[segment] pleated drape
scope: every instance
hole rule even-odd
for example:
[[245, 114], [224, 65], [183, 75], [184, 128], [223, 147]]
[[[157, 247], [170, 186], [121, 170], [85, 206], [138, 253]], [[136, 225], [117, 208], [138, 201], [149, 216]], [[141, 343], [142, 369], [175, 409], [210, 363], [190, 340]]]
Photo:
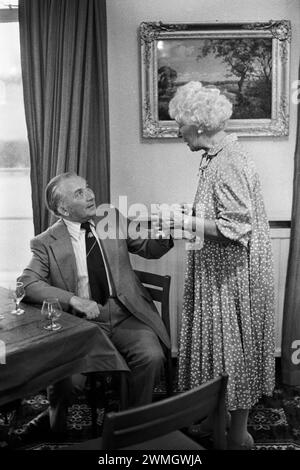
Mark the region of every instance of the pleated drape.
[[44, 204], [44, 191], [48, 180], [57, 174], [67, 171], [74, 171], [86, 178], [95, 192], [97, 204], [110, 201], [109, 127], [108, 102], [106, 0], [20, 0], [19, 10], [21, 57], [25, 111], [30, 151], [31, 169], [32, 199], [35, 234], [40, 233], [53, 221]]

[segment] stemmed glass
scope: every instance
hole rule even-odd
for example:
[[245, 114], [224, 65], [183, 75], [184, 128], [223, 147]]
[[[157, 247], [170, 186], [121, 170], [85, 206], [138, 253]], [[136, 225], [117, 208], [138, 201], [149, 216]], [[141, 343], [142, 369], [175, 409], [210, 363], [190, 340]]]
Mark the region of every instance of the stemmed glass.
[[25, 294], [24, 284], [23, 283], [18, 281], [17, 283], [16, 281], [16, 287], [14, 291], [13, 292], [13, 296], [16, 306], [16, 308], [10, 312], [13, 314], [18, 315], [24, 314], [25, 310], [21, 309], [19, 305], [22, 299], [24, 298]]
[[48, 320], [47, 324], [43, 326], [43, 328], [49, 331], [56, 331], [62, 328], [61, 324], [55, 322], [55, 319], [59, 318], [61, 315], [61, 306], [57, 298], [48, 298], [43, 301], [43, 304], [41, 310], [42, 315]]
[[155, 220], [155, 218], [159, 219], [154, 224], [154, 234], [155, 238], [164, 238], [166, 235], [162, 227], [162, 218], [163, 214], [161, 204], [157, 203], [151, 205], [151, 216], [153, 215]]

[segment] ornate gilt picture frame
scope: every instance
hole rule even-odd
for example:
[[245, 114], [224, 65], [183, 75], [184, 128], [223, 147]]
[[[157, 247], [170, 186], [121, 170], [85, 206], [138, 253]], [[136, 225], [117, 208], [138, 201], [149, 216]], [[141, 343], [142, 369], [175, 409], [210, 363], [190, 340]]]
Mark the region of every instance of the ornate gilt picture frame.
[[146, 138], [177, 138], [177, 123], [168, 116], [168, 104], [178, 87], [192, 80], [201, 81], [204, 85], [217, 86], [233, 102], [233, 113], [226, 130], [242, 136], [286, 136], [289, 132], [289, 76], [291, 29], [290, 21], [285, 20], [271, 21], [264, 23], [204, 24], [164, 24], [160, 22], [142, 22], [139, 29], [141, 53], [142, 129], [142, 136]]

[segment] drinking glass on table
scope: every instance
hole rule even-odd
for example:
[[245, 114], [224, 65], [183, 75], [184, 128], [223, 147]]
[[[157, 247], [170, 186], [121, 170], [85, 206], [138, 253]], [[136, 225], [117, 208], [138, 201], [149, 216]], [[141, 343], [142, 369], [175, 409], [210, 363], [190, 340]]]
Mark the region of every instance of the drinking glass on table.
[[21, 282], [17, 281], [16, 284], [16, 286], [12, 293], [14, 301], [15, 301], [16, 307], [15, 309], [11, 311], [12, 314], [19, 315], [24, 314], [24, 309], [20, 308], [19, 304], [21, 302], [25, 295], [25, 291], [24, 284]]
[[62, 310], [61, 306], [57, 298], [48, 298], [43, 301], [43, 304], [41, 310], [42, 315], [46, 318], [47, 322], [47, 324], [43, 326], [43, 328], [49, 331], [56, 331], [62, 328], [62, 325], [54, 321], [61, 316]]

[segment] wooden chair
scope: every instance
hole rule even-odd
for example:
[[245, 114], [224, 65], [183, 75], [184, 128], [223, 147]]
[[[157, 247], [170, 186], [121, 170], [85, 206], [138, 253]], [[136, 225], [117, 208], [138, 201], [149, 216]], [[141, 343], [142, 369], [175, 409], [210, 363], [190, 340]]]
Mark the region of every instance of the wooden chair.
[[105, 417], [104, 421], [102, 437], [71, 446], [63, 450], [110, 450], [114, 449], [147, 450], [181, 450], [204, 449], [201, 445], [186, 435], [180, 430], [193, 424], [213, 413], [214, 418], [213, 439], [215, 449], [226, 449], [225, 416], [225, 395], [227, 383], [227, 376], [225, 374], [193, 389], [161, 400], [157, 402], [125, 411], [108, 413]]
[[[161, 316], [164, 324], [170, 337], [170, 325], [169, 302], [170, 283], [171, 279], [169, 275], [164, 276], [152, 273], [135, 270], [135, 273], [141, 282], [147, 289], [153, 300], [159, 302], [161, 305]], [[91, 407], [92, 421], [92, 428], [93, 436], [97, 437], [97, 389], [96, 385], [97, 381], [97, 377], [101, 377], [98, 372], [88, 374], [89, 386], [91, 391], [89, 402]], [[172, 362], [171, 351], [166, 348], [165, 353], [166, 357], [165, 368], [166, 392], [167, 396], [171, 396], [173, 392], [173, 381]], [[120, 385], [119, 389], [120, 397], [120, 410], [125, 410], [127, 407], [127, 398], [126, 373], [115, 372], [110, 374], [119, 376], [119, 381]], [[105, 374], [102, 374], [102, 386], [105, 387]]]
[[[148, 291], [153, 300], [160, 303], [160, 309], [161, 317], [170, 338], [170, 319], [169, 298], [171, 277], [168, 275], [160, 275], [143, 271], [135, 270], [135, 273], [141, 282]], [[170, 397], [173, 393], [173, 376], [172, 359], [171, 350], [167, 349], [165, 351], [166, 358], [165, 367], [166, 393]]]

